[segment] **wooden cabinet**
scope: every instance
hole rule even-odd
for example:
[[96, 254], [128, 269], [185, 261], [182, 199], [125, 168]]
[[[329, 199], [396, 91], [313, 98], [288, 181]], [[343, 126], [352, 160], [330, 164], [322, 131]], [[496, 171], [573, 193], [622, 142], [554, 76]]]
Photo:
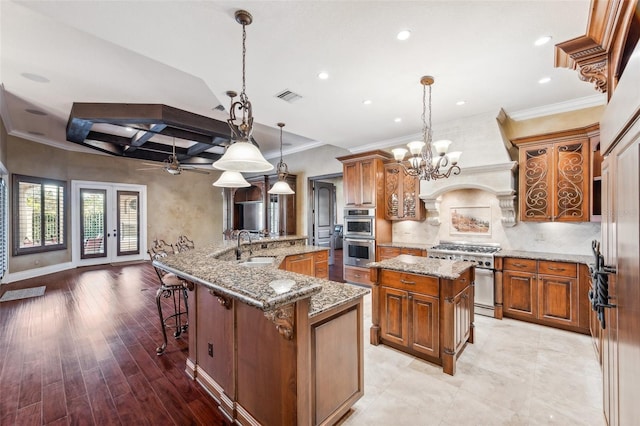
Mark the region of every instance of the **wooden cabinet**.
[[383, 269], [381, 279], [383, 284], [380, 289], [380, 294], [384, 319], [381, 323], [381, 338], [434, 358], [438, 358], [440, 354], [439, 335], [439, 309], [438, 278], [384, 270]]
[[588, 127], [525, 138], [516, 139], [512, 141], [519, 149], [519, 166], [520, 220], [525, 221], [544, 221], [585, 222], [591, 219], [591, 161], [591, 142], [598, 137], [598, 125], [593, 125]]
[[586, 265], [580, 265], [581, 274], [577, 263], [513, 258], [505, 258], [503, 262], [502, 281], [503, 312], [504, 316], [567, 329], [588, 334], [588, 326], [589, 310], [587, 296], [588, 288], [588, 274]]
[[329, 272], [328, 259], [329, 255], [328, 250], [324, 250], [326, 251], [322, 251], [314, 253], [314, 276], [318, 278], [329, 279]]
[[390, 220], [423, 220], [425, 217], [425, 207], [419, 197], [420, 189], [420, 183], [419, 178], [408, 174], [404, 168], [396, 163], [391, 163], [384, 166], [384, 201], [383, 206], [385, 219]]
[[418, 274], [373, 267], [371, 271], [372, 289], [372, 310], [371, 343], [375, 345], [382, 343], [426, 360], [442, 365], [444, 373], [455, 375], [455, 364], [467, 343], [473, 343], [473, 294], [474, 268], [469, 268], [457, 279], [453, 280]]
[[281, 269], [291, 272], [294, 272], [318, 278], [328, 278], [328, 250], [324, 250], [318, 252], [293, 255], [285, 257]]
[[391, 158], [391, 154], [380, 150], [364, 153], [340, 157], [336, 158], [343, 163], [343, 190], [345, 202], [345, 207], [354, 207], [373, 208], [382, 204], [383, 196], [382, 184], [384, 180], [383, 162]]
[[427, 252], [425, 249], [402, 247], [378, 246], [376, 250], [376, 261], [380, 261], [393, 258], [398, 256], [402, 254], [425, 257], [427, 256]]
[[343, 270], [343, 277], [346, 282], [360, 284], [370, 286], [373, 284], [370, 278], [370, 272], [368, 268], [359, 267], [347, 265], [344, 265]]

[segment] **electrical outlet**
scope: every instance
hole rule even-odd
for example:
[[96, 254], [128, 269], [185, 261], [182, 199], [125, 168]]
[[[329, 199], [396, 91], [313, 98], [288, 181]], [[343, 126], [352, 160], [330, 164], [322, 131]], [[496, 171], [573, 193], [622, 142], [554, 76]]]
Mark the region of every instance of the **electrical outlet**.
[[262, 243], [261, 245], [261, 249], [267, 249], [268, 247], [269, 246], [265, 243]]
[[213, 357], [213, 347], [212, 343], [208, 343], [208, 355], [211, 357]]

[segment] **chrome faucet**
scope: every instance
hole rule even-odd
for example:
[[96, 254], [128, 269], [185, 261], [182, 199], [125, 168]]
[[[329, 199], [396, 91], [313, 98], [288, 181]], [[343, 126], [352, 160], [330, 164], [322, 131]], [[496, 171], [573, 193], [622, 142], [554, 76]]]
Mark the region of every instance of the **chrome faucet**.
[[249, 242], [249, 251], [250, 255], [252, 255], [251, 236], [250, 232], [247, 230], [242, 230], [238, 232], [237, 243], [236, 256], [237, 260], [240, 260], [241, 258], [242, 251], [240, 247], [240, 243], [242, 235], [245, 234], [248, 236]]

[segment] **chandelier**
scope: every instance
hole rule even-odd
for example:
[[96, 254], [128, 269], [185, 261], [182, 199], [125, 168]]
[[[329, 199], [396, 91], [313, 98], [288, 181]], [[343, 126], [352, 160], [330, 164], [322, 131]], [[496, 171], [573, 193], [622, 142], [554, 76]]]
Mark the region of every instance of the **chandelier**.
[[[391, 149], [395, 159], [406, 171], [409, 175], [418, 176], [420, 180], [433, 180], [447, 178], [452, 174], [457, 175], [460, 173], [460, 168], [457, 164], [462, 153], [458, 151], [448, 153], [448, 148], [452, 142], [449, 140], [441, 140], [432, 142], [431, 91], [435, 79], [431, 76], [424, 76], [419, 80], [423, 87], [423, 108], [422, 117], [423, 127], [422, 131], [423, 135], [423, 140], [409, 142], [407, 145], [410, 156], [407, 160], [409, 165], [407, 167], [403, 162], [408, 149], [402, 148]], [[434, 157], [432, 151], [432, 147], [438, 155]], [[428, 89], [428, 106], [427, 103], [427, 87]], [[428, 112], [428, 123], [427, 120], [427, 110]]]
[[290, 195], [295, 193], [286, 181], [288, 174], [288, 166], [283, 160], [282, 148], [283, 144], [282, 139], [283, 128], [286, 124], [281, 122], [276, 124], [280, 129], [280, 160], [277, 166], [278, 180], [268, 192], [270, 194], [286, 195]]
[[211, 165], [215, 168], [226, 171], [247, 172], [263, 172], [273, 170], [273, 165], [264, 159], [257, 146], [250, 141], [253, 130], [253, 116], [251, 103], [246, 94], [245, 72], [246, 66], [246, 26], [252, 24], [252, 17], [249, 12], [238, 9], [235, 13], [235, 20], [242, 25], [242, 89], [238, 100], [234, 102], [236, 92], [226, 92], [231, 98], [230, 116], [227, 122], [231, 130], [232, 136], [231, 144], [226, 150], [223, 156]]

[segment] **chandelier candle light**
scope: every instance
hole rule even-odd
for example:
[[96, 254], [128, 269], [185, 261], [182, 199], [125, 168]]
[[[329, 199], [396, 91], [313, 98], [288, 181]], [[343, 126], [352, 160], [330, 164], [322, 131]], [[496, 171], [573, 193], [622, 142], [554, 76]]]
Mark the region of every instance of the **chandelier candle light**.
[[[461, 170], [457, 164], [462, 152], [455, 152], [447, 153], [449, 146], [452, 142], [449, 140], [441, 140], [432, 142], [431, 96], [431, 87], [435, 79], [431, 76], [423, 76], [420, 81], [423, 86], [423, 111], [422, 115], [423, 129], [423, 141], [412, 141], [407, 144], [410, 154], [408, 159], [409, 167], [407, 167], [402, 163], [407, 152], [406, 148], [396, 148], [392, 150], [395, 160], [405, 169], [407, 173], [413, 176], [419, 176], [419, 180], [434, 180], [444, 178], [448, 178], [451, 174], [458, 175]], [[436, 150], [438, 156], [433, 158], [432, 147]], [[427, 120], [427, 87], [428, 89], [428, 123]]]
[[[242, 89], [238, 100], [234, 102], [235, 92], [226, 92], [231, 98], [230, 116], [227, 121], [232, 133], [232, 143], [221, 158], [211, 165], [215, 168], [226, 171], [245, 172], [265, 172], [273, 169], [273, 165], [264, 159], [257, 146], [250, 141], [253, 129], [253, 119], [251, 103], [246, 94], [245, 74], [246, 38], [246, 26], [252, 24], [252, 16], [248, 11], [238, 10], [234, 13], [236, 21], [242, 25]], [[237, 112], [241, 114], [241, 120], [236, 116]]]
[[280, 127], [280, 160], [277, 166], [278, 180], [268, 192], [270, 194], [286, 195], [290, 195], [295, 193], [286, 181], [288, 174], [288, 168], [287, 164], [283, 162], [282, 145], [283, 147], [282, 138], [283, 128], [286, 124], [281, 122], [276, 125]]

